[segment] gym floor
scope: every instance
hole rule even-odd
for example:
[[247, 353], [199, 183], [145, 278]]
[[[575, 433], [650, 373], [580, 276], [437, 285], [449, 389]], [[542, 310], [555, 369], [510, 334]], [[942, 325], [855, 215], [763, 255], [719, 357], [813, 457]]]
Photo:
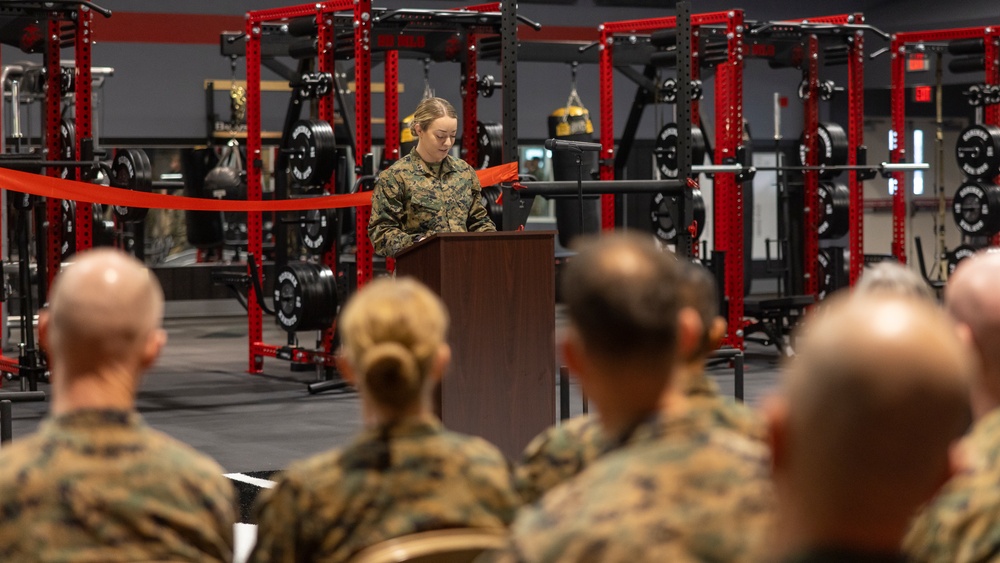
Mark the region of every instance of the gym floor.
[[[162, 356], [143, 381], [138, 398], [138, 409], [150, 425], [188, 444], [217, 460], [240, 490], [241, 522], [250, 522], [250, 508], [261, 486], [268, 486], [267, 478], [286, 467], [291, 461], [348, 443], [361, 426], [359, 400], [354, 392], [329, 392], [311, 396], [305, 386], [318, 378], [316, 372], [291, 372], [288, 362], [266, 358], [262, 375], [247, 374], [247, 327], [245, 317], [167, 319], [165, 324], [170, 338]], [[750, 343], [745, 361], [745, 395], [747, 403], [756, 406], [776, 380], [781, 361], [777, 350]], [[13, 405], [13, 439], [33, 433], [48, 410], [48, 403], [17, 403]], [[722, 393], [733, 396], [734, 372], [727, 364], [710, 367], [709, 374], [718, 382]], [[265, 342], [284, 343], [286, 334], [275, 326], [265, 326]], [[576, 415], [583, 408], [576, 383], [571, 383], [571, 412]], [[19, 387], [17, 382], [4, 382], [1, 389], [13, 391]], [[39, 390], [48, 391], [49, 385], [40, 383]]]

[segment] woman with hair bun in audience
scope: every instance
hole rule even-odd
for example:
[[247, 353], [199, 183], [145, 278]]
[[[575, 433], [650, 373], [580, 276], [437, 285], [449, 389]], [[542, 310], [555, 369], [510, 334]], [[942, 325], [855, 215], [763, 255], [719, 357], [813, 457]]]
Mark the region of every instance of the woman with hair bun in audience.
[[507, 461], [495, 447], [482, 439], [447, 431], [432, 411], [432, 395], [451, 358], [446, 338], [448, 316], [442, 303], [430, 290], [412, 279], [381, 279], [369, 283], [347, 303], [338, 321], [343, 343], [339, 368], [360, 394], [365, 427], [347, 448], [327, 452], [296, 463], [281, 475], [275, 487], [262, 493], [257, 505], [258, 539], [251, 561], [346, 561], [361, 550], [384, 540], [427, 530], [462, 527], [503, 529], [509, 524], [520, 501], [511, 484]]

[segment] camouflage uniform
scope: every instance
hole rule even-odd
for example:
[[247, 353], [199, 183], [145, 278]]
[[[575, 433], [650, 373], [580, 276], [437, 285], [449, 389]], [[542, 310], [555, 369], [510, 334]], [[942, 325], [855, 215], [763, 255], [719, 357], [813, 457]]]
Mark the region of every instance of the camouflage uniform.
[[705, 417], [692, 413], [647, 423], [632, 434], [623, 446], [602, 456], [579, 475], [549, 492], [535, 505], [522, 510], [512, 528], [512, 548], [497, 559], [537, 562], [590, 561], [630, 563], [676, 561], [751, 561], [766, 533], [774, 510], [766, 447], [728, 430], [710, 426]]
[[295, 464], [282, 474], [276, 487], [263, 493], [257, 503], [258, 541], [250, 561], [263, 562], [327, 562], [346, 561], [360, 550], [385, 540], [417, 532], [455, 527], [504, 528], [509, 524], [519, 503], [511, 483], [507, 462], [495, 447], [481, 439], [446, 431], [438, 420], [408, 422], [366, 431], [344, 450], [327, 452]]
[[[514, 472], [515, 485], [524, 503], [533, 503], [549, 490], [578, 474], [605, 451], [607, 445], [596, 417], [585, 415], [567, 420], [544, 431], [530, 442]], [[720, 397], [716, 383], [702, 373], [692, 379], [685, 391], [688, 401], [688, 410], [706, 418], [706, 422], [721, 428], [728, 428], [753, 440], [763, 441], [765, 435], [763, 422], [750, 408], [727, 397]]]
[[904, 543], [905, 551], [917, 562], [994, 561], [1000, 558], [1000, 439], [1000, 408], [996, 408], [977, 423], [960, 445], [965, 456], [965, 466], [942, 488], [938, 494], [921, 512], [912, 524]]
[[464, 161], [448, 155], [440, 165], [440, 172], [436, 175], [414, 150], [380, 174], [375, 184], [372, 202], [372, 212], [368, 230], [375, 253], [385, 256], [393, 256], [413, 243], [418, 236], [444, 232], [496, 231], [483, 204], [480, 184], [474, 169]]
[[131, 561], [231, 561], [235, 510], [234, 488], [218, 465], [193, 449], [147, 426], [136, 412], [105, 410], [84, 410], [44, 420], [37, 433], [0, 449], [0, 561], [44, 561], [65, 563]]

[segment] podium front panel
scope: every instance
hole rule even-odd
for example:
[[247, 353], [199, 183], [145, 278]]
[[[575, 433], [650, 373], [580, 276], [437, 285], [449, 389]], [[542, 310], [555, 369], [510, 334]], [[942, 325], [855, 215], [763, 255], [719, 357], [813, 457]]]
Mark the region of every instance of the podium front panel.
[[400, 256], [397, 261], [396, 276], [414, 276], [440, 295], [448, 309], [451, 320], [449, 340], [452, 350], [452, 363], [439, 390], [439, 412], [446, 427], [456, 431], [482, 436], [495, 444], [511, 459], [516, 459], [530, 439], [555, 421], [555, 391], [554, 234], [549, 232], [496, 233], [457, 233], [435, 236]]

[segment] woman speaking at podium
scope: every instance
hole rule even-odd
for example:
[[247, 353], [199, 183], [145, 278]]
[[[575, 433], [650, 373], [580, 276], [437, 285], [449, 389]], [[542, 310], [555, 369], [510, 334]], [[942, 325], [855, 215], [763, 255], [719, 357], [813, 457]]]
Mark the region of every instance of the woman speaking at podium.
[[455, 109], [448, 101], [434, 96], [423, 100], [416, 109], [410, 127], [418, 143], [413, 150], [380, 174], [375, 184], [372, 200], [372, 211], [368, 232], [376, 254], [391, 257], [421, 239], [436, 233], [451, 232], [495, 231], [496, 227], [489, 218], [482, 201], [480, 183], [473, 167], [464, 161], [449, 154], [457, 135], [458, 121]]

